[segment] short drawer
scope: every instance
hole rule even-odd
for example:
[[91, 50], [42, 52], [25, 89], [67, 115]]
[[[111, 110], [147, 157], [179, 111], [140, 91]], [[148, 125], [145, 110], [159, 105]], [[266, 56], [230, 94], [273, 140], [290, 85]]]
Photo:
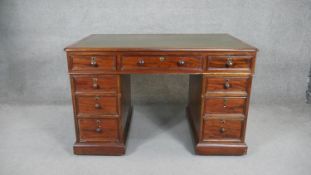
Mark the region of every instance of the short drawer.
[[118, 76], [114, 75], [73, 75], [72, 77], [73, 83], [73, 87], [75, 92], [86, 92], [91, 93], [89, 92], [100, 93], [117, 93], [118, 89]]
[[221, 93], [233, 93], [243, 95], [247, 95], [247, 93], [249, 82], [249, 78], [247, 77], [206, 77], [205, 81], [206, 85], [206, 93], [216, 93], [214, 92]]
[[218, 140], [225, 140], [223, 141], [229, 140], [233, 141], [235, 140], [240, 142], [243, 134], [244, 123], [244, 120], [236, 119], [237, 120], [217, 119], [204, 119], [203, 126], [203, 140], [205, 141]]
[[76, 95], [77, 110], [77, 114], [78, 116], [85, 115], [118, 115], [118, 97], [116, 96], [90, 96], [78, 95], [77, 97]]
[[160, 69], [169, 70], [184, 70], [182, 71], [190, 70], [188, 71], [195, 70], [203, 70], [203, 62], [202, 57], [186, 56], [148, 56], [142, 55], [144, 56], [123, 56], [121, 60], [121, 70], [139, 70], [143, 69], [154, 70], [162, 70]]
[[69, 71], [112, 71], [116, 70], [116, 57], [111, 55], [70, 55], [69, 58]]
[[95, 141], [117, 141], [118, 139], [118, 121], [115, 119], [79, 119], [78, 122], [79, 132], [79, 136], [80, 142]]
[[245, 97], [241, 97], [237, 98], [233, 97], [209, 97], [205, 99], [205, 113], [210, 114], [244, 114], [245, 112], [246, 102], [247, 98]]
[[210, 56], [208, 57], [207, 70], [210, 71], [241, 71], [250, 72], [252, 68], [252, 57], [250, 56]]

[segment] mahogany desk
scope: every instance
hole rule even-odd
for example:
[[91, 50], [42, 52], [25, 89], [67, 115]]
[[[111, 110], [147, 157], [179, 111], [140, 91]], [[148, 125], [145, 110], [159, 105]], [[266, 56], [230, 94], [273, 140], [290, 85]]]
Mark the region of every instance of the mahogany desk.
[[67, 55], [68, 67], [71, 84], [71, 88], [76, 135], [76, 141], [74, 148], [74, 154], [113, 155], [121, 155], [125, 153], [127, 137], [132, 114], [130, 74], [189, 74], [189, 90], [187, 111], [189, 122], [192, 129], [195, 153], [206, 155], [242, 155], [246, 153], [245, 134], [248, 110], [257, 49], [227, 34], [165, 34], [141, 35], [123, 34], [113, 35], [96, 34], [87, 37], [65, 48]]

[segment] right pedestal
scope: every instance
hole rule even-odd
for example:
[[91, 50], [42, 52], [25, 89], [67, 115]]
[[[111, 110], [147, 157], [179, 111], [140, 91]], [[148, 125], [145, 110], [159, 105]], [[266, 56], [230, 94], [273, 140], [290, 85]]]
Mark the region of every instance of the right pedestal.
[[204, 75], [190, 75], [189, 88], [189, 102], [187, 108], [187, 115], [192, 130], [195, 150], [196, 154], [207, 155], [242, 155], [247, 153], [247, 146], [245, 142], [245, 134], [249, 101], [250, 89], [252, 78], [251, 74], [240, 75], [238, 74], [208, 74]]

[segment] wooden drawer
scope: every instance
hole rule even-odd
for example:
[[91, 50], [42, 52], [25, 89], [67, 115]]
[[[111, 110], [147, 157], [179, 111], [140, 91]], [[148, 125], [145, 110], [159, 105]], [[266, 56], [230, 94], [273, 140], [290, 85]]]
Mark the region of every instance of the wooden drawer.
[[112, 71], [116, 70], [116, 58], [115, 56], [107, 55], [70, 55], [69, 58], [69, 71]]
[[205, 81], [206, 85], [206, 93], [212, 95], [214, 95], [211, 93], [223, 93], [227, 95], [230, 93], [232, 94], [246, 96], [247, 94], [249, 82], [249, 78], [247, 77], [206, 77]]
[[79, 132], [79, 136], [80, 142], [93, 141], [114, 141], [118, 140], [118, 121], [115, 119], [80, 119], [78, 120]]
[[215, 98], [211, 97], [212, 98], [206, 98], [205, 101], [205, 113], [210, 114], [219, 114], [221, 113], [226, 114], [230, 113], [235, 114], [243, 114], [245, 113], [246, 101], [247, 98], [245, 97], [236, 98], [230, 97], [219, 97]]
[[85, 96], [79, 95], [76, 97], [77, 109], [77, 114], [78, 116], [85, 115], [118, 115], [118, 97], [116, 96]]
[[203, 140], [205, 141], [209, 141], [213, 140], [217, 141], [218, 140], [222, 140], [241, 141], [241, 136], [242, 138], [243, 132], [244, 120], [237, 119], [233, 120], [221, 119], [205, 119], [203, 123]]
[[160, 70], [162, 69], [167, 71], [174, 70], [181, 70], [185, 71], [190, 70], [203, 70], [203, 61], [202, 57], [184, 56], [147, 56], [144, 55], [140, 56], [123, 56], [121, 60], [121, 70]]
[[73, 83], [73, 87], [75, 92], [86, 92], [91, 93], [89, 92], [100, 93], [117, 93], [118, 89], [118, 76], [112, 75], [75, 75], [73, 76], [72, 77]]
[[207, 70], [210, 71], [234, 71], [251, 72], [252, 66], [252, 56], [210, 56], [208, 57]]

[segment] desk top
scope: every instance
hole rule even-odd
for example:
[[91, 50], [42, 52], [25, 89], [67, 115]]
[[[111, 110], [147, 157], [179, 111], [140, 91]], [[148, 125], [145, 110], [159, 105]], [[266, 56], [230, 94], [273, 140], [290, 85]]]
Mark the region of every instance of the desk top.
[[228, 34], [93, 34], [65, 48], [65, 51], [257, 51], [256, 48]]

